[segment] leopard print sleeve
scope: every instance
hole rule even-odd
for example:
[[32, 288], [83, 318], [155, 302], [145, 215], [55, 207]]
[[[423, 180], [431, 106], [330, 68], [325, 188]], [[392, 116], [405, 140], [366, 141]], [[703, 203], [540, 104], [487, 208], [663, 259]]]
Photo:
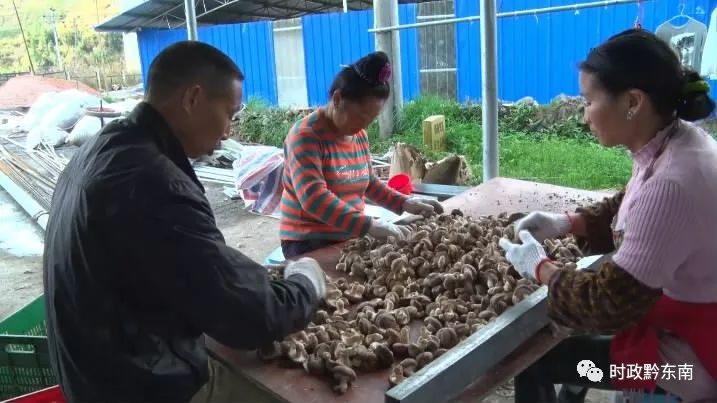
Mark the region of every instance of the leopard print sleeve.
[[611, 224], [619, 209], [624, 195], [624, 190], [612, 196], [594, 204], [576, 209], [576, 213], [578, 213], [584, 218], [586, 225], [587, 235], [583, 237], [576, 237], [577, 244], [582, 251], [587, 255], [603, 254], [615, 250], [612, 234]]
[[549, 280], [548, 314], [557, 324], [585, 332], [605, 334], [614, 334], [637, 324], [662, 295], [662, 290], [648, 287], [609, 260], [600, 265], [596, 270], [589, 269], [580, 271], [569, 269], [559, 269]]

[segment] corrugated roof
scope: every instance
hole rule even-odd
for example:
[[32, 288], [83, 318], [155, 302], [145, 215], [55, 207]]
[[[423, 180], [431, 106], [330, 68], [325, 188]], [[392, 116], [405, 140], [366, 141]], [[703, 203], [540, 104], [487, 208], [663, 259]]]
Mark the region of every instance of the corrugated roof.
[[[197, 25], [207, 25], [222, 24], [263, 20], [272, 20], [293, 18], [308, 14], [339, 11], [343, 10], [343, 0], [196, 0], [196, 9]], [[125, 32], [135, 31], [145, 28], [164, 28], [169, 29], [183, 26], [185, 21], [184, 0], [148, 0], [143, 3], [120, 14], [96, 26], [96, 31], [110, 32], [114, 31]], [[363, 10], [372, 8], [372, 0], [347, 0], [348, 10]], [[412, 3], [416, 0], [399, 0], [399, 3]]]

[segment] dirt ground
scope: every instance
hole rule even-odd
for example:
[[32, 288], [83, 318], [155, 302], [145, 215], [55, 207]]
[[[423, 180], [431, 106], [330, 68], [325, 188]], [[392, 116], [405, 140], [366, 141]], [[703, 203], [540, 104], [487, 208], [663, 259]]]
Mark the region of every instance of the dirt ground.
[[217, 225], [224, 235], [227, 245], [234, 247], [247, 256], [260, 263], [275, 249], [281, 246], [278, 235], [279, 229], [279, 222], [276, 218], [256, 215], [248, 212], [243, 206], [243, 200], [230, 200], [223, 192], [223, 187], [215, 184], [205, 184], [208, 199], [214, 211]]
[[0, 190], [0, 319], [15, 311], [34, 299], [42, 293], [42, 270], [43, 234], [41, 229], [33, 223], [27, 215], [1, 187]]
[[[0, 190], [0, 319], [23, 306], [42, 293], [42, 232], [1, 188]], [[260, 263], [279, 245], [278, 232], [278, 220], [268, 217], [253, 215], [243, 208], [243, 202], [229, 199], [222, 192], [222, 185], [206, 184], [207, 196], [213, 208], [218, 226], [224, 234], [227, 244], [238, 249], [251, 258]], [[509, 383], [482, 401], [486, 403], [513, 403], [513, 386]], [[587, 403], [608, 403], [612, 401], [612, 394], [599, 391], [591, 391], [588, 396]]]

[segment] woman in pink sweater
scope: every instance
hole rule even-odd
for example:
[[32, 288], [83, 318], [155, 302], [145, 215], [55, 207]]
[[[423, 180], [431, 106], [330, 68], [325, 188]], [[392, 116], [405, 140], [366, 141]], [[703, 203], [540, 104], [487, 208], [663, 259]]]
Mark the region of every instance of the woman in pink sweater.
[[[633, 389], [668, 392], [680, 397], [684, 402], [717, 402], [717, 141], [691, 122], [708, 117], [716, 106], [708, 96], [709, 86], [696, 73], [685, 71], [669, 46], [647, 31], [629, 30], [613, 37], [591, 51], [580, 67], [580, 90], [586, 101], [585, 119], [602, 146], [626, 146], [633, 159], [633, 174], [625, 190], [601, 203], [564, 214], [533, 212], [515, 224], [521, 243], [500, 240], [507, 258], [521, 275], [534, 278], [549, 287], [548, 309], [551, 319], [582, 334], [568, 338], [516, 378], [516, 402], [583, 401], [587, 388], [572, 396], [565, 387], [558, 401], [552, 384], [565, 384], [606, 389]], [[583, 271], [560, 269], [547, 259], [541, 241], [571, 232], [587, 254], [611, 254], [604, 262]]]

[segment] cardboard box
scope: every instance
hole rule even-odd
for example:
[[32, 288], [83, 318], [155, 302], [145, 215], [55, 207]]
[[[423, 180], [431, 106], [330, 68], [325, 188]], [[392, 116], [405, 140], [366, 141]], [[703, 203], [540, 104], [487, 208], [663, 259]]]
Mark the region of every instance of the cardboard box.
[[424, 145], [430, 149], [437, 151], [445, 151], [445, 117], [442, 115], [434, 115], [427, 118], [423, 121], [423, 135]]

